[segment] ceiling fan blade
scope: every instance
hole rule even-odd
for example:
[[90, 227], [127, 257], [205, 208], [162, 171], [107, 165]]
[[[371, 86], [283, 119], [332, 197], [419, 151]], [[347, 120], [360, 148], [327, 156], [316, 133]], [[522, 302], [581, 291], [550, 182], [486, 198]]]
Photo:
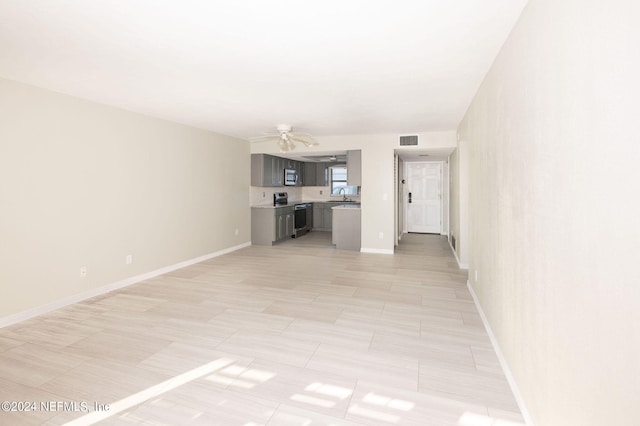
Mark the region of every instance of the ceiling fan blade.
[[289, 132], [288, 134], [291, 136], [296, 137], [305, 138], [313, 138], [311, 134], [302, 132]]
[[270, 134], [272, 135], [268, 135], [253, 137], [248, 138], [249, 141], [252, 142], [274, 141], [276, 141], [280, 140], [280, 135]]
[[290, 139], [296, 142], [302, 143], [306, 146], [308, 147], [316, 145], [319, 145], [319, 143], [309, 136], [310, 137], [301, 137], [289, 135], [289, 139]]
[[266, 133], [261, 136], [251, 137], [247, 139], [251, 142], [274, 142], [278, 144], [281, 152], [285, 152], [296, 149], [295, 143], [301, 143], [308, 147], [320, 144], [312, 138], [311, 134], [300, 132], [291, 132], [291, 125], [280, 125], [277, 127], [278, 133]]

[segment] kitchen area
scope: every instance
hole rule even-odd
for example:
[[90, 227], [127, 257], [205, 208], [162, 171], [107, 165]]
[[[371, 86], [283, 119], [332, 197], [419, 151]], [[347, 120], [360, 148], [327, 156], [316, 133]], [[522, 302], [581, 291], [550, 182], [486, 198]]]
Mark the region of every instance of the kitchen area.
[[317, 154], [292, 158], [266, 154], [251, 154], [251, 225], [252, 245], [274, 245], [293, 238], [304, 238], [311, 232], [330, 236], [327, 243], [341, 250], [360, 250], [361, 246], [361, 150], [353, 150], [323, 155]]

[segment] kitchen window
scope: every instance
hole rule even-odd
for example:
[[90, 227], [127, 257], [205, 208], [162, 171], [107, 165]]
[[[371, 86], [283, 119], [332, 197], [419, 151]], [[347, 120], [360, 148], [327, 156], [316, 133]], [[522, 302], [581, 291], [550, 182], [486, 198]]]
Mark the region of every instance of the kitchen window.
[[330, 182], [331, 194], [336, 196], [341, 195], [358, 195], [358, 186], [349, 186], [347, 183], [347, 166], [333, 166], [329, 168], [329, 176]]

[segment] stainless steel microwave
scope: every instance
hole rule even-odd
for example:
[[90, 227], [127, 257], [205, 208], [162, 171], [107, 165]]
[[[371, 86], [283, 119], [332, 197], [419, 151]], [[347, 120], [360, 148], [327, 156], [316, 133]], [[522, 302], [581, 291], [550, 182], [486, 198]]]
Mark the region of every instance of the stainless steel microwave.
[[284, 169], [284, 184], [287, 186], [293, 186], [298, 184], [298, 171], [294, 169]]

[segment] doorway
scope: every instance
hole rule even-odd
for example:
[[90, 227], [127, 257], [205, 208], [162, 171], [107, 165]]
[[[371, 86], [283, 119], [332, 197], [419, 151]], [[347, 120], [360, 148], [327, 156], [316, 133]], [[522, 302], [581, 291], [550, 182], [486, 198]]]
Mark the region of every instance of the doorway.
[[405, 176], [404, 195], [406, 232], [442, 234], [443, 203], [443, 162], [405, 162]]

